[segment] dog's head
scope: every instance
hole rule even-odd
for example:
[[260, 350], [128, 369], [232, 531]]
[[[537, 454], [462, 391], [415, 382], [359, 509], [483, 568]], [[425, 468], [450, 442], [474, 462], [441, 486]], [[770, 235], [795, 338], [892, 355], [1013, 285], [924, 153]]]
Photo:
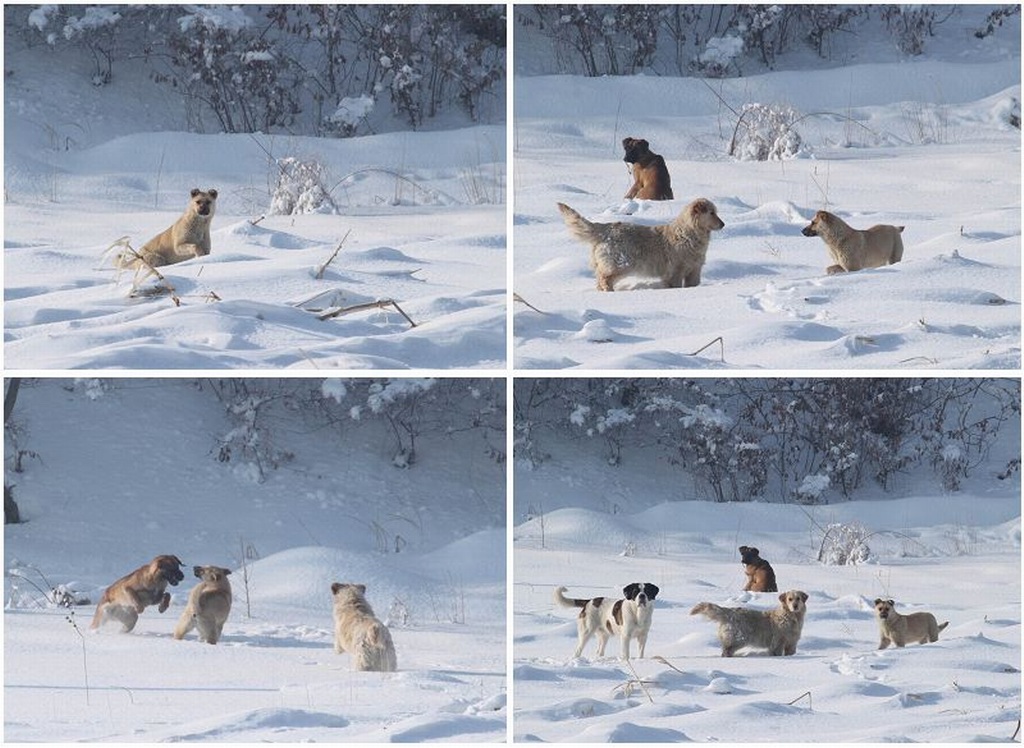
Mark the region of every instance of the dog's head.
[[709, 200], [705, 198], [699, 198], [688, 205], [684, 210], [691, 225], [701, 228], [707, 231], [713, 231], [722, 229], [725, 225], [718, 215], [716, 206]]
[[193, 188], [190, 193], [190, 206], [195, 213], [201, 216], [212, 216], [214, 211], [218, 193], [216, 189], [211, 189], [204, 191], [197, 188]]
[[756, 547], [740, 546], [739, 551], [741, 555], [741, 561], [743, 565], [755, 564], [760, 560], [759, 551]]
[[657, 586], [651, 583], [645, 583], [635, 582], [623, 587], [623, 598], [634, 601], [640, 606], [645, 606], [649, 602], [653, 602], [660, 590]]
[[201, 580], [211, 582], [219, 582], [225, 579], [232, 572], [228, 569], [214, 566], [193, 566], [194, 575]]
[[649, 142], [643, 139], [638, 139], [630, 137], [626, 137], [623, 141], [623, 145], [625, 152], [623, 161], [633, 164], [646, 160], [646, 156], [650, 155]]
[[802, 229], [801, 233], [805, 236], [810, 237], [819, 236], [822, 229], [822, 225], [828, 223], [829, 219], [829, 214], [825, 211], [817, 211], [810, 224]]
[[184, 579], [184, 574], [181, 569], [183, 563], [176, 555], [161, 555], [154, 558], [150, 565], [152, 573], [156, 576], [164, 580], [171, 585], [175, 586]]
[[892, 599], [884, 600], [879, 598], [874, 601], [874, 607], [879, 618], [883, 620], [887, 619], [894, 610], [895, 603]]
[[331, 585], [332, 594], [335, 598], [344, 597], [360, 597], [364, 596], [367, 588], [364, 584], [340, 583], [336, 582]]
[[794, 613], [803, 613], [806, 609], [806, 603], [809, 597], [805, 592], [797, 590], [790, 590], [779, 595], [780, 602], [785, 609]]

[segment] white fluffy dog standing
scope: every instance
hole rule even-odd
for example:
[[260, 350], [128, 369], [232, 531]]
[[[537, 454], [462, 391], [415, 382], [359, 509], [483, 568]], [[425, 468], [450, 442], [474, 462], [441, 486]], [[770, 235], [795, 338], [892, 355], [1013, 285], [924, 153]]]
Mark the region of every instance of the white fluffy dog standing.
[[335, 625], [334, 648], [336, 653], [350, 652], [356, 670], [389, 672], [397, 670], [397, 657], [390, 633], [386, 626], [376, 618], [372, 609], [365, 598], [366, 586], [362, 584], [336, 583], [331, 588], [334, 602], [333, 611]]

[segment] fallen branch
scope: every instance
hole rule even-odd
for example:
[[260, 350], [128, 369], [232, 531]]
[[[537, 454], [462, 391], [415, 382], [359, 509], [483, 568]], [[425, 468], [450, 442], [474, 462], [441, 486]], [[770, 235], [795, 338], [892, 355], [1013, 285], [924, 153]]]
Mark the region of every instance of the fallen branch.
[[681, 674], [685, 674], [683, 671], [671, 664], [668, 660], [661, 656], [654, 656], [650, 659], [660, 662], [670, 668]]
[[696, 356], [717, 342], [720, 344], [720, 354], [721, 360], [724, 364], [724, 341], [722, 336], [719, 336], [689, 355]]
[[342, 238], [334, 252], [319, 269], [316, 274], [314, 279], [322, 280], [324, 276], [326, 269], [339, 253], [351, 231], [350, 228]]
[[637, 673], [630, 660], [625, 660], [625, 664], [628, 666], [634, 677], [634, 681], [627, 681], [616, 688], [630, 688], [634, 683], [640, 686], [644, 693], [653, 705], [654, 701], [647, 689], [647, 682], [641, 679]]
[[359, 304], [348, 307], [343, 307], [324, 313], [316, 315], [319, 320], [323, 320], [332, 319], [350, 313], [373, 308], [382, 309], [385, 307], [390, 306], [399, 312], [409, 323], [412, 328], [418, 326], [401, 308], [394, 299], [384, 299], [381, 300]]
[[[162, 295], [158, 293], [141, 293], [139, 284], [151, 275], [157, 279], [156, 288], [169, 295], [176, 306], [181, 306], [181, 301], [172, 284], [136, 250], [131, 247], [128, 237], [124, 236], [116, 241], [104, 252], [104, 256], [117, 246], [125, 250], [117, 257], [117, 267], [120, 271], [132, 266], [135, 270], [132, 285], [132, 290], [129, 295], [130, 298], [149, 295]], [[143, 270], [147, 271], [139, 278]]]
[[791, 706], [802, 699], [806, 697], [808, 701], [808, 708], [813, 711], [813, 708], [811, 696], [811, 692], [808, 691], [803, 694], [787, 704]]
[[517, 293], [513, 292], [513, 301], [524, 304], [526, 306], [530, 309], [540, 314], [548, 314], [540, 310], [535, 307], [524, 299]]

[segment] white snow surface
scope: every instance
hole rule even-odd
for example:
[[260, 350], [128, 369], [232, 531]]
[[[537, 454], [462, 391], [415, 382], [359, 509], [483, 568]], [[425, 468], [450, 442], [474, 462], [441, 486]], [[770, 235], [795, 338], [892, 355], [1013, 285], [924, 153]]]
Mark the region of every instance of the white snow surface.
[[[514, 308], [514, 363], [517, 369], [571, 370], [710, 369], [1016, 369], [1020, 367], [1021, 299], [1020, 131], [1004, 116], [1020, 97], [1020, 44], [999, 61], [947, 61], [928, 59], [773, 72], [715, 81], [666, 76], [584, 78], [554, 75], [518, 77], [515, 86], [514, 290], [523, 301]], [[698, 196], [714, 201], [726, 228], [713, 234], [699, 287], [666, 290], [654, 279], [628, 277], [612, 292], [597, 292], [587, 247], [569, 234], [555, 205], [563, 201], [594, 222], [667, 223]], [[857, 229], [885, 223], [903, 226], [904, 259], [896, 265], [834, 276], [824, 274], [832, 261], [822, 240], [799, 233], [818, 209], [831, 210]], [[736, 110], [751, 102], [794, 108], [804, 116], [795, 126], [804, 145], [796, 158], [763, 162], [740, 161], [726, 155], [736, 120], [726, 107]], [[675, 198], [671, 201], [624, 200], [632, 181], [622, 160], [624, 136], [643, 137], [667, 162]]]
[[[506, 288], [505, 129], [504, 125], [456, 125], [428, 132], [391, 132], [345, 140], [261, 134], [193, 134], [166, 129], [177, 117], [161, 88], [125, 64], [112, 85], [98, 88], [61, 68], [72, 61], [56, 57], [46, 47], [13, 51], [7, 63], [13, 72], [5, 79], [4, 352], [6, 369], [504, 369], [506, 356]], [[181, 304], [164, 295], [132, 298], [132, 273], [115, 271], [109, 246], [125, 236], [136, 250], [179, 218], [194, 187], [219, 190], [210, 255], [161, 268]], [[297, 157], [322, 163], [338, 215], [266, 216], [277, 175], [276, 158]], [[391, 306], [371, 307], [321, 321], [317, 313], [389, 300], [397, 303], [416, 327]], [[315, 276], [342, 243], [321, 279]]]
[[[10, 476], [26, 523], [5, 528], [4, 742], [159, 741], [330, 742], [504, 742], [506, 735], [506, 570], [504, 473], [465, 437], [421, 444], [418, 463], [406, 471], [391, 467], [387, 435], [363, 427], [338, 450], [337, 441], [296, 427], [284, 429], [296, 458], [257, 484], [244, 464], [218, 462], [205, 435], [226, 431], [216, 399], [181, 380], [120, 380], [113, 386], [67, 380], [47, 380], [21, 389], [17, 418], [28, 427], [38, 459], [28, 458], [25, 473]], [[123, 635], [116, 624], [90, 632], [94, 604], [73, 608], [74, 629], [68, 622], [69, 611], [45, 603], [40, 590], [59, 585], [96, 601], [107, 585], [161, 553], [175, 553], [185, 562], [186, 579], [174, 588], [169, 610], [146, 609], [133, 633]], [[397, 652], [397, 673], [354, 672], [348, 654], [334, 654], [330, 584], [335, 581], [363, 582], [376, 615], [389, 625]], [[178, 642], [171, 635], [194, 583], [193, 564], [230, 567], [234, 602], [221, 642], [215, 646], [199, 643], [194, 632]], [[400, 534], [406, 542], [399, 553], [381, 553], [377, 539]], [[241, 558], [243, 543], [248, 549], [249, 617]]]
[[[563, 444], [538, 466], [516, 468], [513, 537], [513, 739], [518, 742], [712, 742], [736, 745], [922, 742], [968, 743], [1011, 740], [1021, 714], [1021, 565], [1020, 480], [997, 481], [990, 470], [961, 493], [942, 496], [929, 481], [908, 477], [898, 499], [869, 499], [819, 506], [679, 500], [684, 480], [662, 461], [626, 459], [616, 468], [578, 444]], [[716, 623], [688, 613], [697, 602], [762, 609], [778, 607], [778, 594], [747, 592], [737, 547], [753, 544], [774, 567], [780, 590], [799, 589], [809, 594], [806, 619], [795, 656], [772, 657], [762, 650], [743, 650], [734, 658], [721, 658]], [[609, 639], [605, 657], [597, 657], [595, 639], [574, 659], [577, 612], [555, 604], [552, 591], [565, 585], [571, 598], [622, 597], [624, 585], [650, 581], [659, 587], [645, 657], [621, 661], [618, 637]], [[935, 643], [880, 650], [873, 600], [893, 597], [900, 613], [927, 611], [949, 624]], [[817, 561], [824, 528], [835, 523], [866, 528], [870, 562], [846, 566], [826, 565]], [[1019, 453], [1019, 434], [1011, 434], [1002, 454]]]

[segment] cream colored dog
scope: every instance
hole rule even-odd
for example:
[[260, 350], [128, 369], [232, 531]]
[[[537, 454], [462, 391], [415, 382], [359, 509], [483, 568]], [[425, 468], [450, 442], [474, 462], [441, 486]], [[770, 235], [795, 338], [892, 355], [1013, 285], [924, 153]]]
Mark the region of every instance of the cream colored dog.
[[825, 242], [835, 264], [825, 269], [829, 275], [838, 273], [878, 267], [899, 262], [904, 254], [901, 234], [905, 226], [876, 225], [864, 230], [854, 229], [832, 213], [824, 211], [818, 211], [809, 225], [801, 230], [804, 236], [820, 236]]
[[891, 642], [897, 647], [904, 647], [907, 642], [925, 643], [938, 641], [938, 633], [948, 627], [948, 621], [939, 625], [934, 615], [927, 612], [920, 612], [903, 615], [895, 611], [895, 603], [892, 599], [884, 600], [880, 598], [873, 601], [878, 619], [881, 638], [878, 649], [885, 649]]
[[569, 229], [577, 238], [591, 246], [591, 266], [595, 269], [598, 291], [613, 291], [616, 282], [627, 275], [653, 276], [660, 279], [666, 287], [674, 288], [698, 286], [700, 282], [701, 271], [705, 262], [711, 232], [725, 227], [713, 203], [701, 197], [687, 205], [673, 222], [667, 225], [651, 226], [619, 222], [611, 223], [592, 223], [567, 205], [557, 204]]
[[95, 629], [111, 619], [119, 621], [122, 625], [124, 633], [132, 631], [136, 624], [139, 616], [147, 606], [157, 605], [160, 612], [165, 612], [170, 603], [170, 594], [165, 591], [168, 584], [175, 586], [185, 578], [181, 570], [182, 562], [177, 556], [165, 554], [157, 556], [153, 560], [111, 584], [104, 592], [98, 605], [90, 627]]
[[355, 669], [365, 671], [383, 671], [388, 672], [397, 670], [397, 658], [390, 632], [384, 624], [376, 618], [372, 609], [365, 598], [366, 586], [361, 584], [334, 583], [331, 588], [334, 602], [333, 611], [335, 625], [334, 648], [336, 653], [348, 652], [352, 655]]
[[[152, 268], [176, 263], [195, 257], [209, 255], [211, 248], [210, 223], [215, 212], [218, 193], [215, 188], [204, 191], [195, 188], [191, 190], [189, 203], [183, 215], [170, 227], [146, 243], [138, 252], [139, 257]], [[121, 263], [124, 268], [138, 263], [136, 259], [129, 256], [122, 255]]]
[[195, 566], [193, 570], [195, 576], [201, 580], [191, 591], [187, 605], [180, 618], [174, 633], [174, 638], [180, 640], [194, 628], [198, 629], [199, 641], [215, 645], [219, 640], [232, 605], [232, 589], [227, 577], [231, 572], [225, 568], [213, 566]]
[[779, 594], [780, 607], [770, 610], [762, 610], [742, 608], [725, 608], [709, 602], [701, 602], [691, 610], [690, 615], [702, 614], [719, 623], [718, 637], [722, 646], [722, 657], [731, 657], [740, 649], [746, 647], [767, 649], [772, 656], [795, 654], [805, 617], [808, 595], [804, 591], [793, 590]]

